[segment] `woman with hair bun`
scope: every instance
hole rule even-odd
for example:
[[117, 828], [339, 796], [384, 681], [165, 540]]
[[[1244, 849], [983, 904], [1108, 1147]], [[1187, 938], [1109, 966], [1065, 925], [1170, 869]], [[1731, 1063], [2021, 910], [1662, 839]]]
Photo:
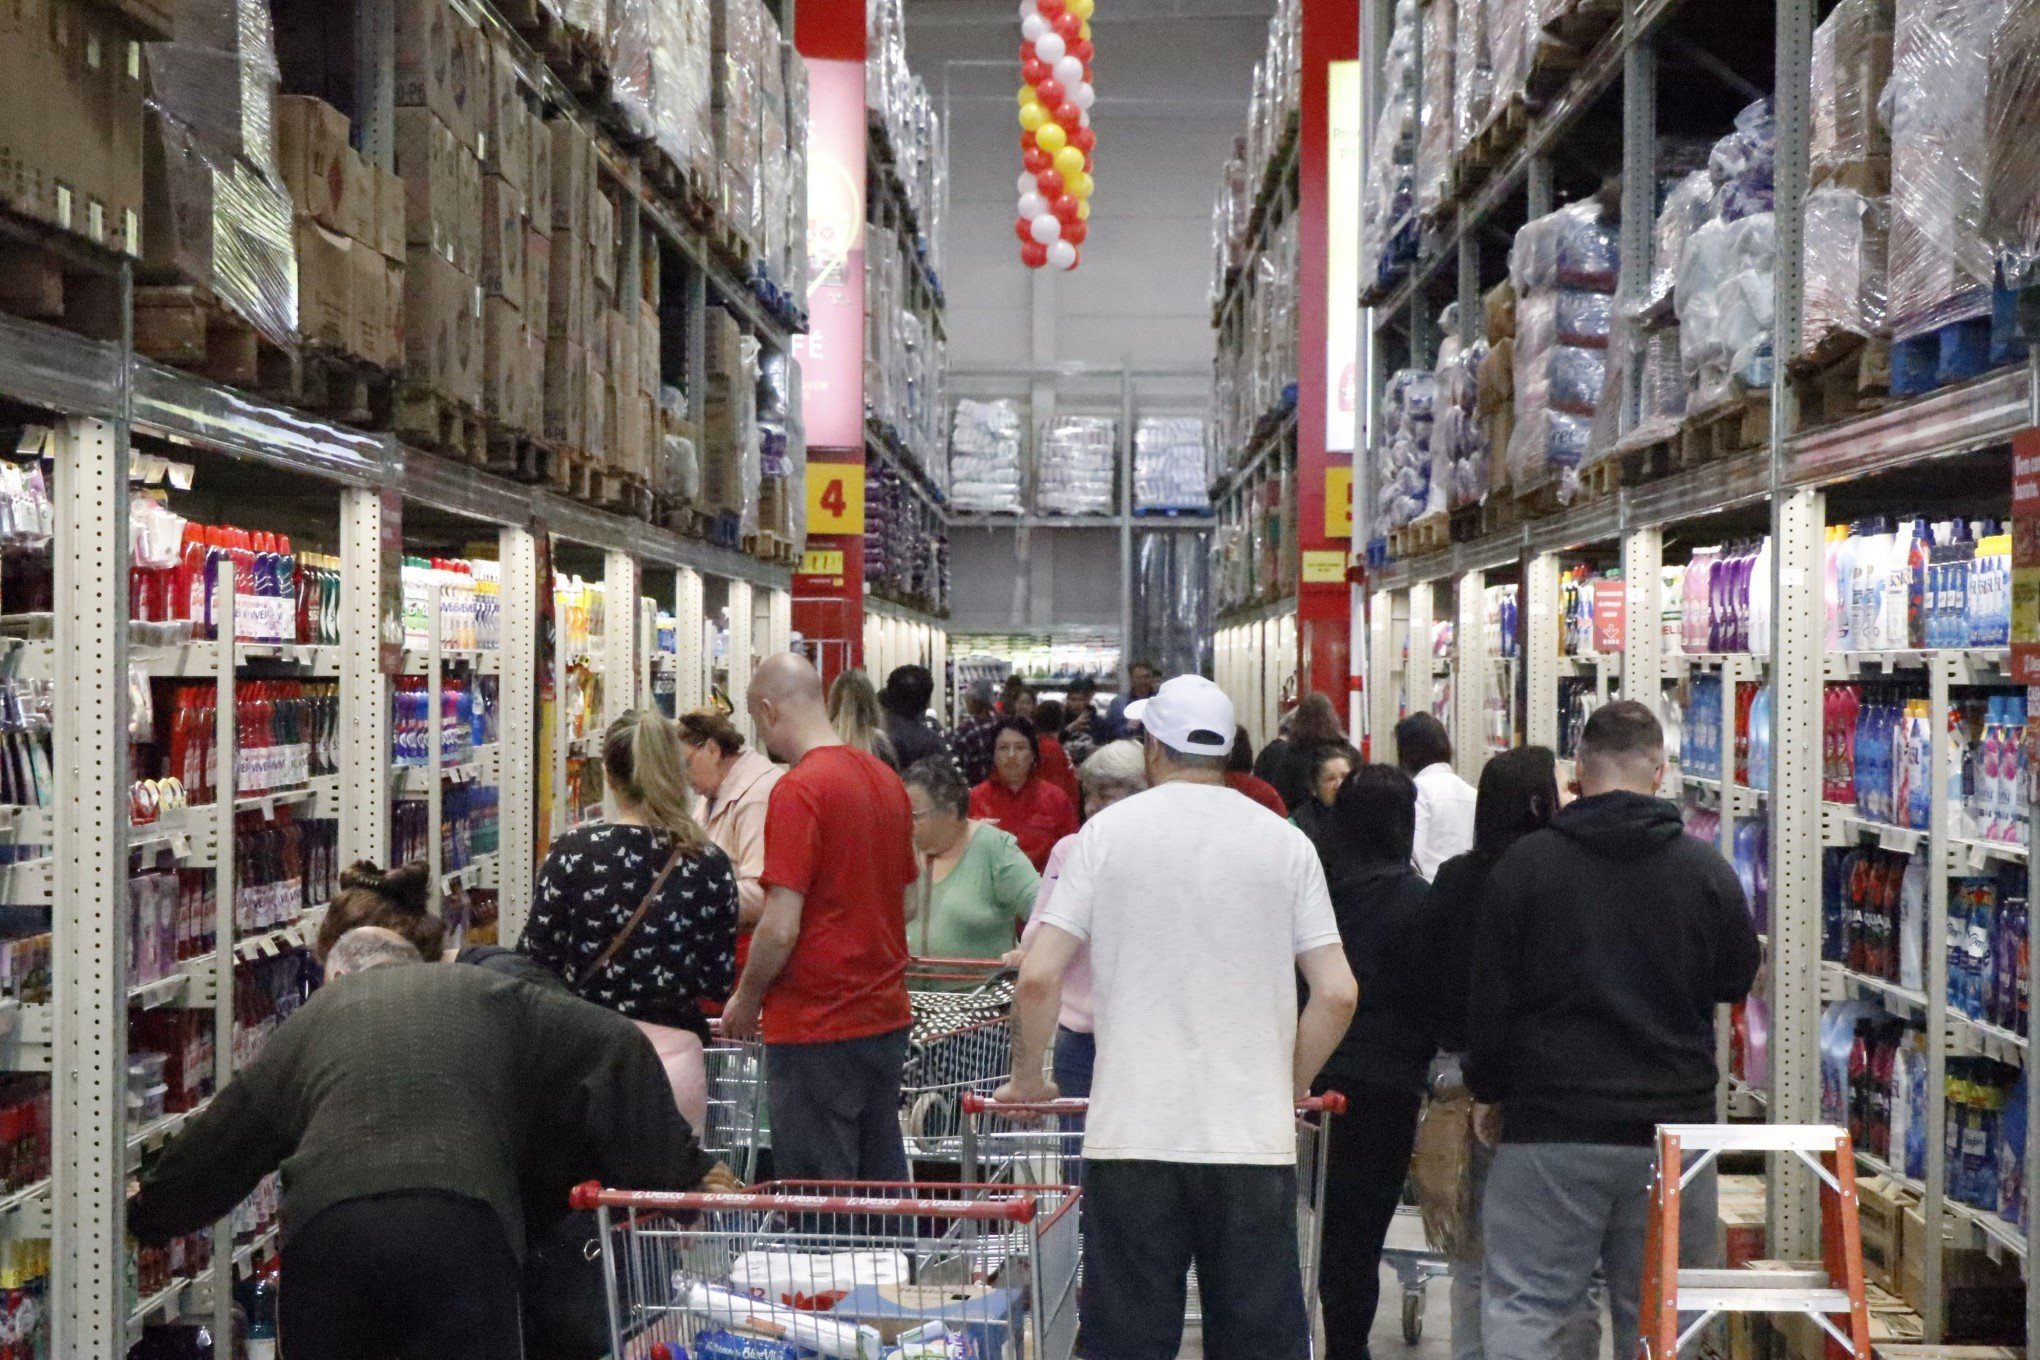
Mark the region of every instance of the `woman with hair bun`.
[[710, 1035], [702, 1005], [726, 998], [734, 987], [739, 893], [730, 862], [689, 813], [685, 760], [673, 723], [653, 710], [639, 710], [612, 722], [602, 744], [605, 775], [618, 812], [616, 819], [576, 828], [554, 841], [540, 870], [530, 916], [518, 949], [561, 977], [575, 994], [636, 1021], [659, 1051], [681, 1112], [697, 1131], [705, 1126], [707, 1094], [703, 1048]]
[[564, 984], [557, 975], [513, 950], [494, 945], [463, 945], [458, 951], [446, 948], [446, 925], [428, 909], [429, 866], [420, 860], [385, 870], [369, 861], [358, 861], [342, 872], [339, 892], [329, 906], [312, 949], [322, 963], [334, 944], [345, 934], [359, 927], [377, 927], [395, 931], [414, 945], [426, 961], [454, 962], [481, 967], [535, 985], [564, 991]]

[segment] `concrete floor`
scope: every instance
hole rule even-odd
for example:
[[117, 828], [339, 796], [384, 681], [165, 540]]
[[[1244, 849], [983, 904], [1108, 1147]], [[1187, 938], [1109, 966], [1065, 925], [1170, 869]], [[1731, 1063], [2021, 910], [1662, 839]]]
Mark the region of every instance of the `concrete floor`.
[[[1416, 1346], [1405, 1345], [1401, 1331], [1401, 1287], [1393, 1271], [1384, 1267], [1381, 1302], [1371, 1340], [1371, 1360], [1451, 1360], [1450, 1283], [1443, 1278], [1427, 1285], [1423, 1332]], [[1186, 1336], [1180, 1360], [1203, 1360], [1201, 1341], [1193, 1332]]]

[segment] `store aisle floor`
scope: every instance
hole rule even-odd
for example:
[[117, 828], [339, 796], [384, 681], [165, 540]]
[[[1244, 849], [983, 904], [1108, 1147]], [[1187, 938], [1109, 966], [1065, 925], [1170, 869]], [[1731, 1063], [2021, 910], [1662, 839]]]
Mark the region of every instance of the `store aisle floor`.
[[[1370, 1347], [1373, 1360], [1451, 1360], [1450, 1287], [1446, 1280], [1434, 1281], [1427, 1289], [1423, 1335], [1415, 1346], [1408, 1346], [1402, 1339], [1400, 1306], [1401, 1288], [1393, 1270], [1384, 1266], [1382, 1274], [1382, 1305], [1373, 1330]], [[1202, 1339], [1193, 1333], [1187, 1337], [1179, 1360], [1203, 1360]]]

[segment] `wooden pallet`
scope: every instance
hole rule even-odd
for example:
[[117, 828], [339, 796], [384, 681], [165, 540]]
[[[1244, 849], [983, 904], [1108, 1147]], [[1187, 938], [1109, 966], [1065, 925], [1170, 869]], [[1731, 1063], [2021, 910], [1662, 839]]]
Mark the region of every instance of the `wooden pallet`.
[[593, 458], [570, 457], [563, 460], [567, 472], [566, 494], [585, 504], [636, 517], [649, 518], [651, 511], [650, 491], [643, 483], [611, 469]]
[[1703, 411], [1689, 413], [1681, 431], [1681, 466], [1689, 467], [1721, 460], [1768, 445], [1770, 437], [1770, 403], [1768, 393], [1750, 393], [1718, 403]]
[[1523, 509], [1521, 503], [1505, 488], [1492, 492], [1481, 505], [1481, 527], [1480, 532], [1483, 537], [1518, 527], [1523, 523]]
[[794, 564], [796, 557], [791, 539], [769, 533], [761, 533], [744, 536], [744, 551], [749, 555], [760, 560], [790, 566]]
[[1579, 491], [1576, 498], [1576, 504], [1589, 504], [1615, 496], [1625, 484], [1625, 465], [1622, 459], [1611, 454], [1579, 468]]
[[307, 345], [302, 352], [300, 386], [295, 404], [341, 423], [372, 430], [390, 429], [394, 419], [396, 380], [391, 373], [364, 360], [325, 347]]
[[552, 482], [558, 456], [553, 446], [525, 431], [490, 421], [486, 423], [484, 460], [482, 466], [488, 471], [517, 481], [534, 484]]
[[148, 357], [225, 385], [290, 401], [300, 394], [299, 357], [295, 349], [286, 349], [258, 331], [209, 290], [196, 284], [139, 286], [134, 289], [134, 334], [136, 350]]
[[1665, 427], [1661, 422], [1656, 429], [1634, 432], [1611, 449], [1611, 460], [1621, 463], [1621, 485], [1636, 487], [1669, 475], [1683, 468], [1684, 443], [1679, 427]]
[[399, 390], [396, 405], [395, 430], [405, 441], [468, 465], [482, 468], [487, 463], [487, 425], [483, 418], [469, 406], [428, 389], [407, 387]]
[[1407, 559], [1440, 551], [1447, 547], [1451, 541], [1449, 515], [1441, 512], [1423, 517], [1399, 529], [1390, 532], [1390, 551], [1395, 557]]
[[1485, 182], [1522, 141], [1527, 130], [1528, 110], [1522, 96], [1514, 96], [1504, 101], [1499, 109], [1492, 109], [1485, 125], [1471, 138], [1455, 159], [1454, 175], [1457, 192], [1463, 196], [1469, 195]]
[[1559, 513], [1566, 508], [1561, 496], [1561, 481], [1555, 476], [1536, 487], [1518, 489], [1515, 498], [1521, 521], [1547, 518]]
[[1581, 53], [1589, 51], [1621, 20], [1623, 6], [1620, 0], [1571, 0], [1543, 24], [1543, 32]]
[[1891, 345], [1885, 340], [1869, 340], [1861, 336], [1839, 334], [1828, 336], [1814, 352], [1798, 357], [1788, 366], [1796, 400], [1796, 432], [1819, 427], [1883, 408], [1888, 403], [1891, 378]]
[[95, 339], [118, 339], [121, 332], [121, 299], [118, 267], [113, 257], [53, 226], [0, 210], [0, 312], [51, 323]]
[[661, 527], [686, 537], [704, 540], [710, 539], [712, 522], [709, 516], [693, 505], [674, 502], [661, 498], [655, 522]]

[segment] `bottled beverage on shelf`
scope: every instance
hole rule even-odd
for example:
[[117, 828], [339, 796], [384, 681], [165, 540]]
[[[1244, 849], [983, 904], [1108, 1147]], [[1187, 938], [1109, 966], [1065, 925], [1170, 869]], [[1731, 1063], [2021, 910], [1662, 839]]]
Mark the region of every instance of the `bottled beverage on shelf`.
[[265, 1263], [255, 1276], [248, 1311], [247, 1360], [276, 1360], [278, 1349], [277, 1305], [278, 1275], [276, 1264], [273, 1260]]
[[160, 1055], [163, 1063], [163, 1109], [169, 1113], [187, 1113], [211, 1095], [214, 1089], [215, 1057], [211, 1014], [182, 1009], [162, 1008], [134, 1013], [129, 1026], [130, 1052]]

